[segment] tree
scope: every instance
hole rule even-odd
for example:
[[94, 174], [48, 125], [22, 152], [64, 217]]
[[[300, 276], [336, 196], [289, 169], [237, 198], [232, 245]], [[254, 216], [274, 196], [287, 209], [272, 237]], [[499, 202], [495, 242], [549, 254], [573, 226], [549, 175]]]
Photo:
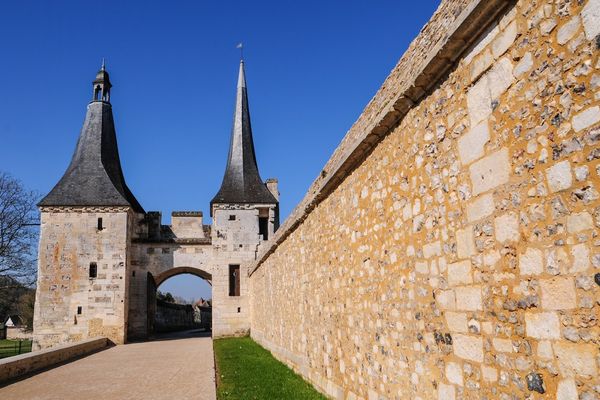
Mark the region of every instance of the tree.
[[157, 294], [157, 299], [166, 302], [171, 303], [175, 303], [175, 300], [173, 296], [170, 292], [167, 292], [166, 294], [160, 291], [158, 291]]
[[18, 313], [21, 317], [26, 327], [25, 329], [29, 331], [33, 330], [33, 322], [35, 299], [35, 290], [29, 290], [19, 298], [19, 302], [17, 307]]
[[[16, 282], [26, 285], [32, 285], [35, 281], [36, 269], [36, 252], [38, 216], [36, 205], [38, 196], [33, 192], [27, 191], [20, 182], [6, 173], [0, 171], [0, 276], [12, 278], [0, 280], [0, 290], [13, 287]], [[13, 286], [6, 286], [12, 284]]]
[[34, 289], [25, 286], [18, 281], [8, 276], [0, 276], [0, 324], [8, 315], [21, 314], [21, 299], [25, 299], [26, 294], [30, 293], [34, 296], [35, 292]]

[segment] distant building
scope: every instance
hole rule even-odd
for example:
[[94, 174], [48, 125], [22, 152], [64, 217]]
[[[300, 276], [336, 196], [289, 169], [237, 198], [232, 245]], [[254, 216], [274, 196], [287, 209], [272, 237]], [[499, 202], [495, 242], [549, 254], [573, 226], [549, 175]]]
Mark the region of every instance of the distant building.
[[[4, 338], [7, 339], [31, 339], [32, 336], [31, 327], [27, 326], [24, 319], [19, 315], [14, 314], [7, 317], [4, 322], [4, 334], [0, 331], [0, 336], [4, 335]], [[2, 330], [1, 326], [0, 330]]]
[[18, 315], [10, 315], [5, 319], [4, 324], [7, 328], [22, 328], [26, 327], [24, 323], [24, 321], [22, 317]]
[[207, 330], [212, 330], [212, 304], [211, 300], [206, 300], [201, 298], [201, 299], [193, 304], [194, 312], [194, 321], [198, 326]]

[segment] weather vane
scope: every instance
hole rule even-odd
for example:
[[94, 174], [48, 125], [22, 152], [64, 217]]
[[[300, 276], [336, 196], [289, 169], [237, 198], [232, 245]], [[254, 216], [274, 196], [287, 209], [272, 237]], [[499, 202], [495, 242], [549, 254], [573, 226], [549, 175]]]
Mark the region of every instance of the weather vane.
[[243, 43], [241, 42], [235, 47], [239, 49], [240, 49], [240, 60], [243, 61]]

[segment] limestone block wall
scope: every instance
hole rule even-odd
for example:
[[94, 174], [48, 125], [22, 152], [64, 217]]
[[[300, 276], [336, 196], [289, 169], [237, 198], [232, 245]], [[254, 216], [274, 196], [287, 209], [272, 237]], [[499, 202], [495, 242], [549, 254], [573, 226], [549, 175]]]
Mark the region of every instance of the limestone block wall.
[[187, 212], [172, 212], [172, 223], [171, 228], [174, 234], [180, 238], [204, 238], [205, 236], [203, 224], [203, 217], [202, 212]]
[[169, 303], [159, 300], [157, 300], [154, 327], [156, 332], [162, 332], [172, 330], [192, 329], [199, 326], [194, 323], [194, 311], [191, 304], [177, 304]]
[[599, 365], [600, 256], [598, 236], [600, 225], [600, 0], [568, 1], [444, 1], [355, 124], [298, 207], [249, 269], [251, 290], [251, 335], [331, 397], [377, 399], [504, 399], [523, 398], [592, 399], [600, 397]]
[[[250, 261], [255, 259], [261, 243], [258, 233], [258, 225], [259, 209], [266, 205], [227, 205], [215, 204], [213, 210], [212, 241], [214, 252], [212, 261], [216, 272], [214, 276], [213, 295], [213, 336], [216, 337], [247, 334], [250, 328], [249, 281], [246, 264]], [[229, 265], [240, 265], [240, 296], [230, 296], [229, 289]], [[271, 228], [274, 215], [271, 208]]]
[[[44, 207], [41, 211], [41, 221], [35, 313], [34, 318], [34, 346], [39, 349], [95, 337], [106, 337], [115, 343], [124, 343], [126, 337], [128, 288], [127, 284], [128, 252], [130, 237], [130, 213], [128, 208], [113, 208], [109, 207], [87, 208], [63, 207], [50, 208]], [[91, 262], [97, 265], [97, 276], [91, 279], [89, 272]], [[102, 218], [102, 229], [98, 230], [98, 218]]]
[[173, 276], [179, 273], [190, 273], [195, 274], [205, 279], [214, 275], [214, 266], [211, 260], [213, 253], [211, 244], [185, 244], [152, 242], [132, 244], [132, 265], [130, 275], [129, 318], [128, 335], [130, 339], [146, 338], [149, 333], [149, 318], [155, 314], [155, 299], [156, 284], [160, 285], [168, 276]]

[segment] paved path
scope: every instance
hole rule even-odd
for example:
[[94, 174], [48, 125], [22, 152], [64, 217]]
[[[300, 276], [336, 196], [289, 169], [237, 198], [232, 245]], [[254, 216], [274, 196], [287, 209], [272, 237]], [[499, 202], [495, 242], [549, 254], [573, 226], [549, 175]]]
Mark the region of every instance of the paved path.
[[215, 378], [212, 339], [190, 331], [170, 335], [154, 341], [116, 346], [109, 349], [33, 376], [0, 389], [0, 399], [5, 400], [128, 400], [188, 400], [215, 400]]

